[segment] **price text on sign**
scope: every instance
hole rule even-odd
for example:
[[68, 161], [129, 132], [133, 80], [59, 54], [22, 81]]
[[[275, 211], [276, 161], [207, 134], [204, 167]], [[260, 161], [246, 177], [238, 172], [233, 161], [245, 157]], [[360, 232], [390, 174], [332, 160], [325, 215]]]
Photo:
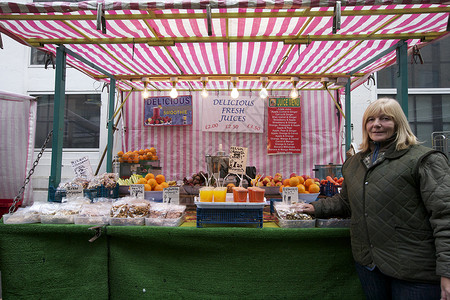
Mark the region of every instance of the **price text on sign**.
[[144, 185], [142, 184], [133, 184], [129, 186], [130, 190], [130, 196], [133, 196], [139, 198], [144, 198]]
[[67, 186], [66, 189], [66, 197], [70, 199], [71, 198], [83, 197], [83, 188], [80, 186]]
[[163, 202], [166, 203], [175, 204], [179, 204], [179, 187], [168, 187], [163, 189]]
[[247, 156], [248, 148], [242, 147], [232, 146], [230, 147], [229, 162], [229, 173], [240, 174], [244, 174], [246, 170], [247, 160]]
[[298, 202], [298, 188], [296, 187], [283, 187], [282, 194], [282, 202], [289, 205], [293, 203], [294, 202]]
[[71, 162], [72, 168], [76, 176], [76, 177], [85, 179], [90, 180], [93, 178], [93, 172], [88, 157], [83, 157], [79, 159]]

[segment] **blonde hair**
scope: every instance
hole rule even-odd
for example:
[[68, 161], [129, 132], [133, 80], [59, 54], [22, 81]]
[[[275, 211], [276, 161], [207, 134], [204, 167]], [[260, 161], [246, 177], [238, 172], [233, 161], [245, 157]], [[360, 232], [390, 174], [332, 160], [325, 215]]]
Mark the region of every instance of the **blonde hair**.
[[366, 129], [366, 125], [369, 118], [383, 114], [392, 118], [395, 124], [395, 131], [396, 137], [395, 141], [396, 145], [396, 150], [402, 150], [407, 148], [412, 145], [418, 144], [419, 142], [417, 138], [412, 131], [405, 115], [399, 103], [395, 99], [387, 98], [380, 98], [369, 105], [363, 115], [362, 129], [363, 135], [363, 140], [359, 148], [364, 152], [369, 150], [371, 140]]

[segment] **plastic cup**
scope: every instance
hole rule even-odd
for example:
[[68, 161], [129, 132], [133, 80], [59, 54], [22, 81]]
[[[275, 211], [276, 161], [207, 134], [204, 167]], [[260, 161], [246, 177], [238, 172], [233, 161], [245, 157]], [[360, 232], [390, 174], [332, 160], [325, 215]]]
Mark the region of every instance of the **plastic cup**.
[[214, 188], [212, 187], [201, 187], [199, 191], [200, 198], [200, 202], [212, 202], [213, 198], [213, 192]]
[[254, 197], [250, 198], [250, 202], [264, 202], [264, 198], [265, 190], [261, 188], [257, 187], [254, 187], [253, 190], [253, 196]]
[[227, 188], [225, 187], [215, 187], [213, 191], [214, 202], [226, 202], [226, 198]]
[[242, 187], [234, 187], [233, 190], [233, 198], [234, 202], [247, 202], [247, 198], [248, 190]]

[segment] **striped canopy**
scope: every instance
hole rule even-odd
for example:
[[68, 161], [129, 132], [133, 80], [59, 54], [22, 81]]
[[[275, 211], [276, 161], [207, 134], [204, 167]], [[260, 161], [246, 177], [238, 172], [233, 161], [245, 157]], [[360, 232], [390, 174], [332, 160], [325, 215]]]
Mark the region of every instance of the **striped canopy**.
[[[204, 84], [209, 90], [229, 90], [235, 83], [240, 90], [258, 90], [265, 84], [269, 90], [287, 90], [292, 88], [292, 82], [298, 80], [297, 89], [338, 89], [350, 78], [355, 85], [368, 75], [394, 63], [396, 55], [395, 48], [375, 61], [367, 64], [370, 59], [384, 52], [403, 39], [407, 42], [409, 50], [420, 48], [427, 43], [446, 35], [449, 20], [450, 2], [434, 0], [427, 1], [401, 0], [382, 1], [372, 0], [339, 1], [295, 0], [254, 0], [250, 1], [204, 0], [106, 1], [64, 2], [0, 2], [0, 32], [26, 44], [55, 55], [58, 45], [64, 45], [66, 49], [81, 56], [104, 70], [116, 79], [118, 88], [123, 91], [142, 90], [146, 80], [150, 90], [169, 90], [176, 80], [176, 87], [181, 90], [201, 90]], [[66, 63], [95, 79], [109, 81], [109, 76], [68, 54]]]

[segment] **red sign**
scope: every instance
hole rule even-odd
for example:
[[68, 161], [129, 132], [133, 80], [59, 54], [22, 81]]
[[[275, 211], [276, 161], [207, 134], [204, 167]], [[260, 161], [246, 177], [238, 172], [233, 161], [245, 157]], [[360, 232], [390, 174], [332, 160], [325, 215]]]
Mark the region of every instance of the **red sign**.
[[301, 99], [299, 98], [294, 99], [288, 98], [269, 98], [268, 115], [268, 139], [267, 146], [268, 154], [278, 154], [301, 153], [301, 106], [300, 108]]

